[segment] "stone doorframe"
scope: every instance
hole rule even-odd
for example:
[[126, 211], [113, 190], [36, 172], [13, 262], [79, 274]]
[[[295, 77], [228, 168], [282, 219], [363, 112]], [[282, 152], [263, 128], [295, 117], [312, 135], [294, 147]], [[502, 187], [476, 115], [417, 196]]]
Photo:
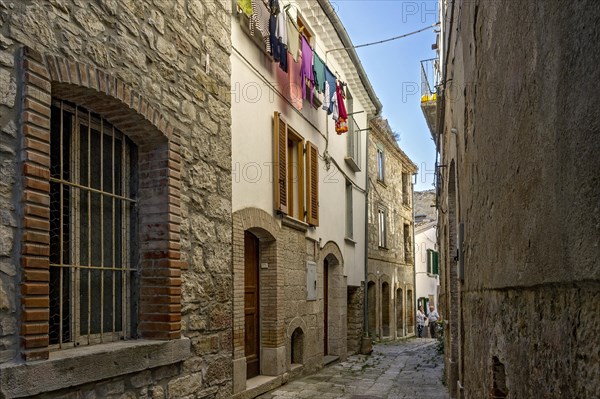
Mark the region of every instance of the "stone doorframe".
[[245, 336], [244, 292], [245, 281], [244, 232], [248, 231], [258, 237], [260, 243], [259, 252], [260, 342], [260, 371], [261, 375], [275, 376], [284, 374], [287, 369], [284, 320], [284, 308], [283, 275], [279, 269], [278, 265], [282, 264], [277, 246], [281, 228], [275, 219], [265, 211], [255, 208], [246, 208], [233, 213], [233, 280], [234, 284], [233, 301], [233, 394], [246, 390], [246, 364], [244, 340]]
[[[382, 339], [386, 338], [387, 339], [393, 338], [392, 329], [392, 322], [395, 322], [395, 317], [392, 313], [392, 310], [395, 309], [392, 302], [393, 294], [392, 295], [393, 286], [391, 278], [386, 274], [381, 274], [377, 287], [378, 293], [378, 313], [377, 313], [379, 322], [378, 325], [380, 338]], [[387, 299], [387, 308], [388, 334], [384, 335], [384, 303]], [[387, 298], [384, 297], [383, 286], [385, 282], [388, 286]]]
[[[329, 272], [328, 329], [328, 345], [329, 355], [335, 355], [345, 360], [347, 353], [346, 336], [347, 326], [347, 282], [344, 276], [344, 269], [343, 256], [339, 247], [334, 241], [328, 241], [320, 250], [320, 269], [322, 272], [324, 265], [324, 260], [328, 261]], [[320, 335], [318, 339], [322, 342], [324, 336]], [[321, 281], [325, 281], [323, 276], [321, 273]], [[321, 290], [323, 289], [321, 283]]]
[[[366, 328], [371, 339], [374, 340], [379, 339], [378, 316], [378, 300], [379, 296], [378, 291], [378, 278], [374, 273], [370, 272], [367, 276], [367, 282], [365, 295], [369, 296], [369, 288], [372, 284], [374, 295], [373, 301], [371, 298], [367, 298], [368, 302], [368, 307], [367, 311], [368, 315], [368, 324]], [[371, 331], [370, 325], [373, 325], [373, 329]]]

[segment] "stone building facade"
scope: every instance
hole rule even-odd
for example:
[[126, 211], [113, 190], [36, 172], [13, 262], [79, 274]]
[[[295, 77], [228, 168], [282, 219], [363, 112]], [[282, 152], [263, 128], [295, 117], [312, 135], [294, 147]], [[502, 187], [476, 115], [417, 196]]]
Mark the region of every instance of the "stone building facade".
[[381, 118], [371, 119], [368, 146], [369, 185], [368, 262], [367, 293], [368, 297], [368, 330], [370, 338], [378, 340], [394, 339], [415, 334], [415, 320], [414, 227], [412, 178], [417, 171], [417, 167], [400, 148], [387, 121]]
[[195, 0], [137, 1], [29, 0], [16, 2], [0, 1], [0, 257], [0, 397], [141, 397], [156, 398], [229, 397], [232, 390], [232, 268], [230, 65], [230, 7], [227, 2]]
[[438, 180], [439, 241], [442, 285], [441, 314], [447, 321], [445, 330], [446, 380], [453, 396], [467, 398], [591, 398], [600, 396], [600, 363], [597, 340], [600, 329], [600, 290], [598, 200], [600, 193], [598, 174], [600, 166], [597, 104], [589, 99], [587, 85], [600, 79], [597, 20], [600, 16], [600, 5], [595, 0], [572, 3], [566, 13], [559, 3], [455, 1], [441, 3], [442, 36], [440, 41], [441, 89], [437, 94], [440, 119], [434, 133], [440, 157]]
[[296, 82], [299, 66], [288, 53], [288, 70], [284, 71], [274, 59], [257, 33], [250, 34], [249, 21], [242, 1], [232, 24], [232, 58], [233, 262], [234, 276], [233, 325], [233, 397], [253, 397], [286, 382], [289, 378], [314, 371], [336, 359], [344, 359], [348, 353], [359, 349], [362, 336], [362, 317], [366, 251], [365, 224], [366, 178], [366, 130], [368, 118], [380, 112], [381, 106], [354, 51], [325, 53], [330, 49], [350, 47], [351, 42], [329, 0], [300, 0], [288, 2], [284, 12], [296, 41], [302, 36], [345, 86], [348, 112], [352, 114], [348, 133], [336, 135], [333, 118], [321, 107], [324, 95], [315, 89], [313, 101], [302, 97], [302, 86]]

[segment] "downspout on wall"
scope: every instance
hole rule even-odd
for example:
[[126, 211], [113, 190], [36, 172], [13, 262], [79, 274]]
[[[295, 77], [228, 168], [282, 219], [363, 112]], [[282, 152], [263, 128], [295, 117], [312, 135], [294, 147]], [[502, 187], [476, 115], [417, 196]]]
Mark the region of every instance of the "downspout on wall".
[[369, 336], [368, 319], [368, 261], [369, 239], [368, 229], [369, 207], [369, 166], [369, 126], [366, 132], [366, 136], [365, 183], [365, 221], [364, 225], [365, 231], [364, 271], [364, 279], [363, 328], [363, 337], [361, 341], [360, 352], [362, 354], [372, 354], [372, 340]]

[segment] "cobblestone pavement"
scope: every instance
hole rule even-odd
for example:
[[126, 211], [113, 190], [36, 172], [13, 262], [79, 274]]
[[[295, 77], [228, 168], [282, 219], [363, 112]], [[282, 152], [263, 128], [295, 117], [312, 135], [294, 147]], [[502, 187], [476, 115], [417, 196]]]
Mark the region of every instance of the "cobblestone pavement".
[[436, 352], [437, 341], [432, 339], [410, 339], [396, 342], [375, 345], [371, 356], [359, 355], [350, 356], [346, 361], [324, 368], [318, 373], [291, 382], [258, 398], [265, 399], [311, 398], [383, 399], [409, 398], [422, 399], [444, 399], [449, 398], [448, 392], [442, 381], [443, 357]]

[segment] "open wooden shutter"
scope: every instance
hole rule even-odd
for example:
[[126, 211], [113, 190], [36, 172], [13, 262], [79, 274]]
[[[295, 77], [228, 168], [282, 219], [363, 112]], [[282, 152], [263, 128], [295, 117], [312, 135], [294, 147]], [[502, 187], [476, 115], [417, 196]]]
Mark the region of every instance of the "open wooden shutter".
[[319, 167], [318, 150], [316, 146], [310, 142], [307, 142], [306, 147], [306, 160], [307, 158], [306, 166], [307, 170], [306, 177], [307, 207], [307, 224], [314, 226], [319, 226], [319, 176], [318, 178]]
[[288, 214], [288, 201], [287, 178], [287, 125], [280, 117], [280, 113], [276, 112], [274, 114], [274, 135], [273, 148], [274, 152], [273, 156], [274, 196], [274, 204], [275, 210], [285, 214]]
[[433, 258], [433, 274], [435, 275], [439, 275], [439, 253], [438, 251], [434, 251], [432, 252]]

